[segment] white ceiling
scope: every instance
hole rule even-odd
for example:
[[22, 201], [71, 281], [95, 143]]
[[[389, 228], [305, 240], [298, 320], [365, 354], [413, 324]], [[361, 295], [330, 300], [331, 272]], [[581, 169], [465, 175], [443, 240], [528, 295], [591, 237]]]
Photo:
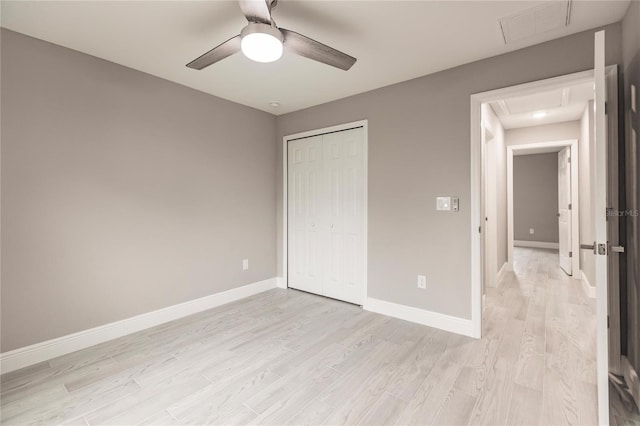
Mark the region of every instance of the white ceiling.
[[[593, 82], [589, 82], [578, 85], [568, 86], [564, 88], [550, 91], [540, 92], [532, 95], [513, 97], [490, 103], [490, 105], [498, 117], [505, 129], [509, 129], [578, 120], [582, 117], [588, 102], [594, 98], [594, 89]], [[542, 119], [533, 115], [537, 112], [542, 112], [546, 114]]]
[[[240, 54], [231, 57], [202, 71], [187, 69], [184, 64], [239, 32], [246, 22], [235, 1], [9, 1], [1, 2], [1, 23], [3, 27], [105, 59], [233, 101], [276, 114], [286, 113], [370, 90], [621, 20], [630, 0], [583, 1], [573, 0], [570, 25], [505, 45], [498, 20], [544, 3], [540, 1], [293, 1], [281, 0], [272, 14], [278, 25], [301, 33], [357, 57], [358, 61], [350, 71], [345, 72], [303, 58], [285, 54], [277, 63], [265, 64], [252, 62]], [[279, 101], [280, 108], [270, 107], [270, 101]]]

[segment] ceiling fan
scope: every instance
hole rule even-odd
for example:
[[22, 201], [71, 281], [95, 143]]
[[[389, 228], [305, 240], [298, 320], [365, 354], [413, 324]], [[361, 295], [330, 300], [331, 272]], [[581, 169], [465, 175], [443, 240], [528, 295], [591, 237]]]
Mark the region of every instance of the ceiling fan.
[[239, 35], [231, 38], [187, 64], [186, 66], [193, 69], [200, 70], [238, 52], [242, 51], [245, 56], [257, 62], [273, 62], [280, 58], [284, 50], [343, 70], [349, 70], [356, 61], [356, 58], [325, 45], [293, 31], [277, 27], [271, 16], [271, 12], [277, 4], [277, 0], [239, 0], [240, 7], [248, 22]]

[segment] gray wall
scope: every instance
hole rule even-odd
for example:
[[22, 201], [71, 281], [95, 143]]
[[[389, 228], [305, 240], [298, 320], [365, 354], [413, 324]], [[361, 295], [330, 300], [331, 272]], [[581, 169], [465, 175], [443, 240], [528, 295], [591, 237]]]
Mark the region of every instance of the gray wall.
[[[368, 263], [368, 295], [375, 298], [464, 318], [471, 317], [470, 254], [471, 221], [470, 202], [470, 94], [593, 68], [593, 31], [588, 31], [412, 80], [281, 116], [277, 118], [278, 223], [280, 227], [282, 214], [282, 139], [285, 135], [367, 118], [369, 122]], [[607, 64], [621, 62], [620, 24], [607, 26]], [[439, 195], [460, 195], [461, 209], [459, 213], [435, 212], [435, 198]], [[416, 289], [416, 274], [427, 274], [428, 285], [427, 291]], [[282, 239], [278, 238], [278, 266], [282, 264]]]
[[488, 105], [483, 105], [483, 120], [487, 129], [493, 134], [495, 142], [495, 151], [496, 195], [496, 233], [495, 237], [496, 241], [496, 271], [499, 271], [508, 260], [507, 197], [506, 148], [505, 131], [501, 123], [492, 108]]
[[[623, 65], [625, 104], [626, 135], [627, 153], [631, 153], [631, 128], [635, 129], [638, 138], [640, 138], [640, 111], [632, 112], [630, 108], [630, 85], [635, 84], [637, 101], [640, 102], [640, 2], [632, 1], [623, 21], [622, 27]], [[640, 219], [636, 216], [632, 216], [627, 219], [627, 263], [628, 271], [627, 292], [626, 296], [628, 317], [626, 322], [628, 341], [627, 355], [636, 372], [640, 373], [640, 240], [639, 223]], [[636, 184], [632, 191], [627, 192], [627, 208], [637, 211], [640, 207], [640, 187], [638, 180], [640, 175], [635, 175]], [[637, 171], [640, 166], [640, 150], [636, 138], [635, 145], [635, 156], [628, 155], [627, 166], [633, 165]], [[628, 185], [631, 180], [627, 180]]]
[[[2, 29], [2, 131], [2, 242], [2, 344], [2, 352], [276, 276], [276, 199], [275, 118], [269, 114], [242, 106], [109, 62]], [[242, 272], [241, 259], [250, 259], [250, 270]]]
[[581, 134], [581, 122], [579, 121], [572, 121], [550, 124], [536, 126], [505, 130], [505, 144], [508, 146], [513, 146], [525, 144], [575, 139], [579, 139]]
[[[514, 240], [559, 243], [559, 234], [557, 214], [558, 210], [558, 152], [549, 153], [513, 156], [513, 197], [514, 219]], [[529, 235], [529, 228], [536, 230], [534, 235]]]
[[[578, 168], [579, 176], [579, 239], [581, 243], [594, 242], [595, 225], [593, 218], [592, 194], [595, 187], [595, 180], [593, 174], [591, 173], [592, 165], [595, 160], [594, 155], [595, 150], [594, 129], [594, 106], [593, 101], [590, 101], [584, 112], [580, 122], [580, 133], [578, 154], [579, 158]], [[590, 285], [595, 287], [595, 257], [592, 251], [580, 249], [580, 268], [586, 277]]]

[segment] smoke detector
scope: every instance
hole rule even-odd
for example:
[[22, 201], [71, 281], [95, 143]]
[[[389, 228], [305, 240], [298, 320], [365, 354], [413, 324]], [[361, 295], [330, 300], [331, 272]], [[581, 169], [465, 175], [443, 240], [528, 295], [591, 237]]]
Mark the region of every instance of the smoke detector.
[[553, 30], [563, 28], [568, 26], [570, 22], [571, 6], [571, 0], [558, 0], [556, 1], [550, 1], [506, 17], [499, 20], [502, 33], [505, 44], [514, 43]]

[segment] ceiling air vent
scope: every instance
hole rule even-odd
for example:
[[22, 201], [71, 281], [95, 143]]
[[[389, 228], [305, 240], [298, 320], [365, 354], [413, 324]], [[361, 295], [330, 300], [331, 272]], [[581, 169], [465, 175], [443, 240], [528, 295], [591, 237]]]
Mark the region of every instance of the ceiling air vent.
[[555, 1], [550, 1], [504, 18], [499, 20], [505, 44], [513, 43], [552, 30], [568, 26], [570, 21], [571, 4], [571, 0], [557, 0]]

